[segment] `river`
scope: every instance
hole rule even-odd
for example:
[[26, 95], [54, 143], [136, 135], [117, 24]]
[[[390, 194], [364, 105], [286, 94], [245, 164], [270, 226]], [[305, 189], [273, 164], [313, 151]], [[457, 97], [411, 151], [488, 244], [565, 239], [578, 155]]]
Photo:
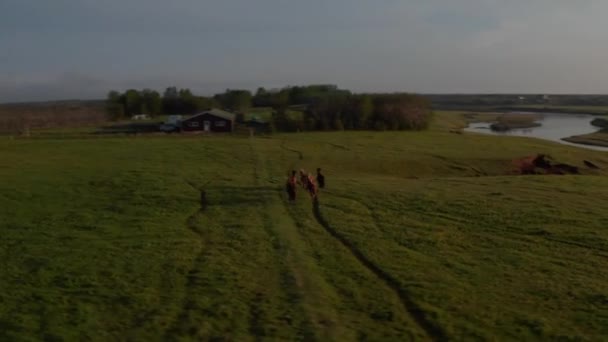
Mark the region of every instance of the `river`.
[[567, 142], [561, 139], [573, 136], [592, 133], [601, 129], [590, 124], [595, 117], [594, 115], [579, 114], [535, 113], [524, 113], [527, 114], [539, 116], [538, 122], [542, 126], [522, 129], [514, 129], [504, 132], [497, 132], [490, 129], [491, 123], [487, 122], [471, 123], [465, 131], [485, 134], [530, 137], [543, 139], [583, 148], [604, 151], [608, 151], [608, 147], [585, 145]]

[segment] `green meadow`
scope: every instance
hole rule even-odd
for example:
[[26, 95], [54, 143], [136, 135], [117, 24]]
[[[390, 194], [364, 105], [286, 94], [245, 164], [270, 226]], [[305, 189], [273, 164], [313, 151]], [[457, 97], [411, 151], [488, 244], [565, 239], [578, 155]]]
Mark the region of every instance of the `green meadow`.
[[[608, 195], [608, 154], [534, 139], [449, 133], [463, 126], [462, 114], [439, 113], [431, 130], [419, 132], [342, 132], [281, 134], [269, 136], [149, 136], [82, 138], [82, 134], [0, 140], [0, 341], [188, 341], [192, 340], [241, 341], [291, 340], [324, 341], [487, 340], [604, 340], [608, 334]], [[512, 160], [538, 153], [548, 154], [556, 160], [581, 167], [581, 176], [515, 176]], [[284, 185], [289, 169], [312, 170], [323, 167], [328, 187], [321, 190], [317, 205], [300, 189], [296, 203], [287, 203]], [[600, 170], [585, 169], [583, 160], [592, 161]], [[208, 204], [201, 209], [200, 191], [204, 189]]]

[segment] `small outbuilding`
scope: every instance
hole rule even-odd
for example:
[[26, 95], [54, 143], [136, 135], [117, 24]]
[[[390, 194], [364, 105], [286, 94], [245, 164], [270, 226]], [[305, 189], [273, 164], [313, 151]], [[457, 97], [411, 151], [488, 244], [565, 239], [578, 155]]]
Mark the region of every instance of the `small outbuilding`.
[[182, 120], [183, 120], [182, 115], [170, 115], [165, 122], [160, 125], [160, 131], [167, 132], [167, 133], [172, 132], [178, 132], [181, 130], [181, 126]]
[[181, 122], [182, 131], [187, 132], [199, 131], [206, 132], [231, 132], [234, 130], [234, 126], [236, 115], [232, 113], [217, 109], [212, 109], [195, 115], [186, 119]]
[[132, 120], [146, 120], [150, 119], [150, 116], [147, 114], [136, 114], [131, 117]]
[[270, 132], [270, 124], [266, 122], [262, 121], [258, 118], [257, 117], [253, 117], [249, 120], [244, 122], [245, 125], [254, 133], [266, 133]]

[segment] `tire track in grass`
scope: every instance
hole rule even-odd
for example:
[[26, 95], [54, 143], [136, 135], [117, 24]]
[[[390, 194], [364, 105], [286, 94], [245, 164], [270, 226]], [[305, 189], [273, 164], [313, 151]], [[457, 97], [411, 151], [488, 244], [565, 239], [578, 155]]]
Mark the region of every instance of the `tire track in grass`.
[[[204, 253], [204, 249], [202, 248], [203, 238], [202, 234], [196, 225], [196, 219], [204, 213], [207, 206], [202, 203], [200, 208], [186, 219], [186, 227], [198, 236], [199, 240], [199, 251], [192, 264], [186, 276], [185, 293], [181, 309], [175, 321], [169, 327], [166, 331], [163, 339], [165, 341], [174, 339], [180, 332], [180, 322], [184, 322], [188, 317], [188, 313], [193, 309], [193, 305], [189, 298], [191, 298], [197, 283], [196, 270], [200, 268], [203, 263]], [[186, 179], [186, 183], [199, 192], [204, 191]], [[190, 331], [189, 333], [194, 333]]]
[[[283, 313], [284, 318], [289, 321], [289, 325], [298, 330], [298, 338], [308, 341], [317, 340], [318, 338], [315, 334], [310, 315], [302, 306], [305, 300], [301, 285], [303, 276], [294, 265], [294, 261], [288, 246], [282, 241], [283, 239], [273, 227], [275, 221], [268, 213], [270, 209], [269, 205], [264, 205], [264, 222], [263, 227], [265, 232], [272, 240], [272, 246], [278, 259], [283, 261], [278, 263], [279, 267], [279, 279], [281, 286], [281, 290], [284, 294], [289, 305], [289, 310]], [[259, 322], [252, 321], [252, 332], [258, 331], [261, 327]], [[251, 309], [257, 312], [256, 303], [252, 303]], [[268, 198], [264, 198], [265, 202], [273, 200]]]
[[382, 282], [395, 293], [400, 300], [403, 308], [413, 319], [431, 340], [440, 341], [448, 340], [445, 332], [437, 325], [429, 320], [424, 310], [421, 308], [412, 300], [410, 295], [402, 288], [397, 280], [370, 260], [352, 243], [331, 226], [323, 216], [319, 207], [319, 202], [317, 199], [313, 204], [313, 214], [316, 220], [330, 235], [341, 243], [344, 247], [348, 249], [355, 258], [366, 268], [370, 271]]
[[[361, 341], [370, 340], [394, 340], [398, 341], [417, 340], [426, 340], [424, 332], [403, 308], [397, 295], [382, 282], [378, 281], [376, 275], [352, 256], [346, 248], [320, 225], [312, 218], [306, 224], [298, 218], [309, 211], [296, 211], [296, 207], [287, 208], [288, 204], [283, 200], [290, 217], [296, 225], [301, 238], [305, 240], [311, 251], [316, 265], [320, 268], [321, 275], [337, 296], [338, 301], [334, 304], [338, 310], [335, 315], [340, 323], [352, 334], [350, 339], [342, 338], [337, 340], [357, 340]], [[390, 331], [391, 337], [387, 334], [382, 337], [370, 338], [367, 334], [372, 330], [381, 331], [383, 324], [387, 324], [386, 329]], [[367, 292], [382, 299], [374, 298], [370, 301], [380, 302], [380, 306], [375, 306], [365, 299], [365, 295], [361, 298], [352, 294], [360, 291]], [[348, 265], [350, 271], [343, 273], [341, 269], [335, 269], [327, 265], [332, 260], [340, 260], [340, 265]], [[345, 286], [337, 279], [349, 278], [357, 285]], [[314, 234], [322, 234], [323, 239], [313, 237]], [[370, 323], [377, 326], [373, 328], [369, 326]]]
[[[604, 258], [608, 258], [608, 252], [600, 247], [590, 245], [580, 242], [574, 241], [570, 241], [558, 238], [547, 236], [543, 233], [535, 233], [513, 227], [507, 227], [507, 229], [503, 230], [492, 228], [484, 228], [483, 232], [496, 233], [501, 234], [502, 238], [527, 243], [532, 244], [536, 244], [543, 241], [573, 247], [581, 248], [593, 253], [593, 255]], [[535, 239], [541, 240], [539, 241], [533, 239]]]
[[[284, 316], [288, 318], [290, 326], [298, 329], [298, 338], [308, 341], [318, 340], [313, 328], [310, 313], [303, 308], [304, 297], [301, 288], [302, 276], [294, 265], [294, 261], [287, 246], [281, 240], [284, 238], [273, 228], [275, 220], [270, 214], [270, 202], [274, 200], [269, 195], [265, 195], [259, 199], [262, 200], [264, 209], [262, 213], [264, 220], [263, 228], [265, 232], [272, 240], [272, 247], [280, 261], [277, 265], [279, 269], [279, 278], [281, 285], [281, 289], [290, 305], [290, 310], [284, 312]], [[258, 309], [258, 304], [263, 299], [258, 297], [255, 301], [250, 304], [250, 331], [257, 341], [261, 339], [259, 332], [264, 331], [258, 318], [262, 312]], [[256, 185], [261, 186], [264, 181], [262, 173], [264, 173], [265, 169], [254, 146], [254, 138], [250, 138], [250, 142], [251, 156], [253, 156], [253, 175]], [[291, 317], [292, 314], [298, 314], [302, 317]], [[296, 320], [297, 326], [292, 325], [292, 320]], [[303, 154], [299, 153], [300, 158], [303, 158]]]
[[282, 140], [280, 147], [285, 150], [290, 152], [295, 153], [298, 155], [299, 160], [303, 160], [304, 159], [304, 155], [301, 151], [289, 148], [286, 146], [285, 145], [285, 140]]
[[[541, 241], [554, 242], [554, 243], [569, 246], [582, 248], [594, 253], [594, 255], [605, 258], [608, 258], [608, 250], [600, 247], [587, 244], [580, 242], [553, 237], [541, 232], [537, 233], [532, 232], [513, 226], [509, 226], [507, 230], [503, 229], [490, 228], [486, 227], [480, 232], [499, 233], [503, 238], [532, 244], [540, 242], [532, 239], [536, 238]], [[353, 197], [342, 194], [339, 195], [334, 193], [335, 196], [355, 202], [364, 207], [370, 212], [374, 222], [378, 227], [378, 219], [376, 214], [374, 214], [374, 209], [368, 205]], [[435, 214], [435, 217], [451, 221], [456, 219], [452, 217], [444, 217], [443, 215]], [[459, 221], [458, 224], [468, 224], [468, 221]]]
[[339, 149], [345, 151], [351, 151], [351, 149], [346, 146], [330, 142], [327, 142], [325, 143], [337, 149]]
[[[341, 243], [344, 247], [348, 249], [358, 262], [370, 271], [382, 282], [397, 295], [403, 308], [413, 319], [431, 340], [443, 341], [448, 339], [443, 329], [429, 320], [426, 316], [426, 313], [412, 300], [410, 295], [406, 291], [402, 289], [398, 281], [371, 261], [347, 239], [336, 230], [331, 227], [320, 211], [318, 197], [313, 203], [313, 214], [318, 224], [324, 228], [326, 232]], [[298, 154], [300, 160], [303, 160], [303, 152], [285, 147], [285, 139], [281, 144], [281, 148], [294, 153]]]

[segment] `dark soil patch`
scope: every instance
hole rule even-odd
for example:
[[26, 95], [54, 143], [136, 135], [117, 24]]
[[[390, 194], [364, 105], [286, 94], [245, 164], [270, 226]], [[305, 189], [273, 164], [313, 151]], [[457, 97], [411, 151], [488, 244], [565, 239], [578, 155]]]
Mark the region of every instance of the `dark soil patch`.
[[514, 160], [513, 164], [518, 174], [527, 175], [534, 174], [557, 175], [580, 174], [579, 167], [563, 163], [553, 163], [550, 156], [541, 154], [534, 155]]

